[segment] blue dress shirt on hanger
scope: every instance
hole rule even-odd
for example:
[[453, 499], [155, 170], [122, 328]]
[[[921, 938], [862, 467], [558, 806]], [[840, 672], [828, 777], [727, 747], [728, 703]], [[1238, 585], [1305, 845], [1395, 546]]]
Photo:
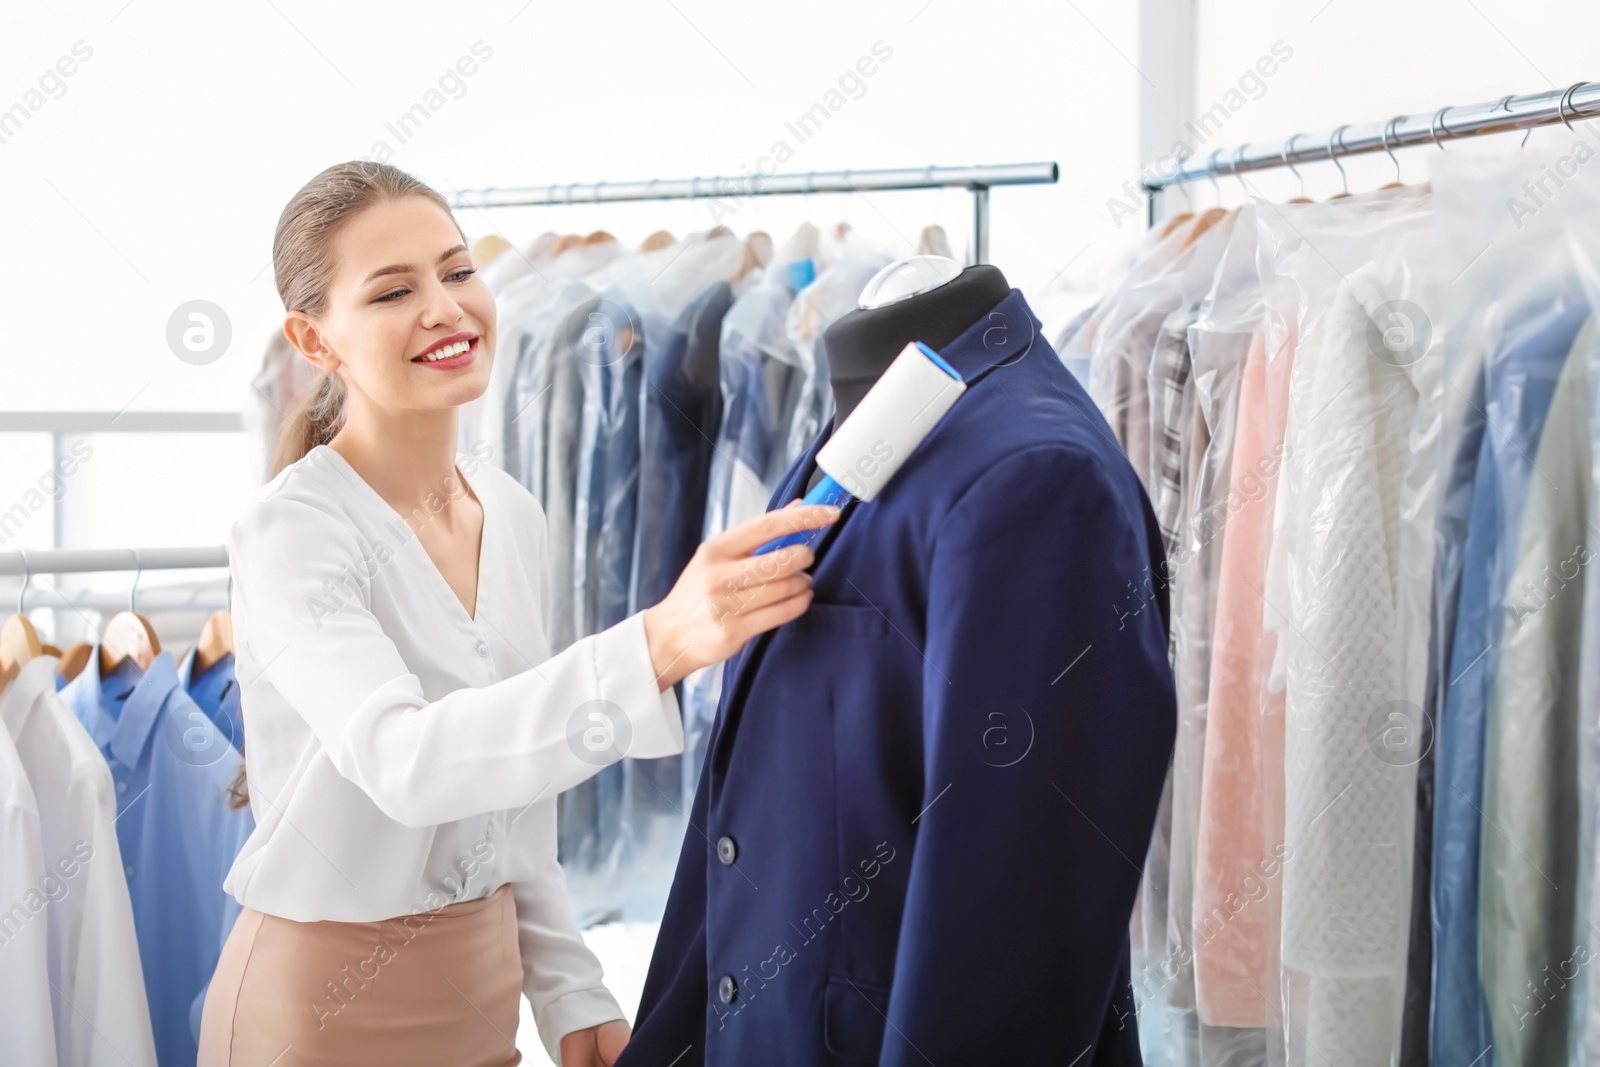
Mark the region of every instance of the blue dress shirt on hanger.
[[[722, 695], [632, 1039], [618, 1067], [658, 1065], [1076, 1063], [1080, 1066], [1138, 1063], [1127, 928], [1175, 736], [1175, 713], [1159, 529], [1135, 474], [1088, 396], [1045, 341], [1018, 290], [940, 352], [970, 383], [966, 393], [873, 502], [851, 501], [817, 545], [812, 602], [802, 617], [750, 640], [724, 667]], [[771, 496], [771, 508], [802, 494], [832, 420]]]
[[1517, 546], [1532, 464], [1560, 371], [1590, 310], [1581, 300], [1570, 298], [1530, 311], [1524, 310], [1486, 360], [1483, 372], [1488, 432], [1482, 434], [1461, 558], [1460, 585], [1441, 723], [1436, 728], [1439, 747], [1435, 769], [1432, 890], [1434, 945], [1431, 1033], [1432, 1063], [1470, 1063], [1494, 1067], [1493, 1036], [1479, 969], [1479, 879], [1486, 711], [1497, 668], [1504, 600]]
[[178, 668], [179, 685], [212, 721], [225, 739], [242, 755], [244, 750], [244, 737], [233, 653], [227, 653], [203, 671], [197, 678], [193, 676], [196, 650], [192, 646]]
[[117, 836], [129, 889], [158, 1059], [161, 1064], [191, 1064], [196, 1061], [198, 1006], [216, 966], [223, 943], [241, 909], [222, 889], [223, 879], [255, 825], [249, 808], [230, 809], [227, 794], [241, 757], [181, 687], [170, 652], [161, 652], [142, 675], [134, 661], [125, 659], [102, 679], [98, 645], [82, 671], [60, 693], [101, 749], [112, 770], [117, 802]]

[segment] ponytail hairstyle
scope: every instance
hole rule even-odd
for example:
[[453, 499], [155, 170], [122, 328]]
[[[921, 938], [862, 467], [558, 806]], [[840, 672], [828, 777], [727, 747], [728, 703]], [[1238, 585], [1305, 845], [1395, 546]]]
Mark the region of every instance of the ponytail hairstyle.
[[[329, 286], [336, 267], [332, 251], [333, 238], [346, 221], [367, 207], [418, 195], [433, 201], [454, 220], [449, 204], [435, 189], [392, 165], [358, 160], [337, 164], [319, 173], [297, 192], [280, 215], [273, 243], [273, 265], [276, 285], [286, 312], [301, 312], [315, 317], [326, 311]], [[279, 432], [269, 478], [304, 457], [316, 446], [329, 443], [343, 425], [346, 387], [338, 374], [322, 372]], [[230, 808], [243, 808], [250, 803], [243, 760], [227, 791]]]
[[[433, 201], [455, 221], [445, 197], [418, 179], [392, 165], [358, 160], [334, 165], [321, 172], [296, 193], [280, 216], [273, 244], [274, 279], [286, 312], [301, 312], [314, 317], [326, 311], [329, 287], [336, 267], [332, 252], [332, 240], [345, 222], [366, 207], [418, 195]], [[346, 385], [336, 373], [321, 372], [280, 431], [269, 476], [300, 459], [317, 446], [328, 443], [343, 425]]]

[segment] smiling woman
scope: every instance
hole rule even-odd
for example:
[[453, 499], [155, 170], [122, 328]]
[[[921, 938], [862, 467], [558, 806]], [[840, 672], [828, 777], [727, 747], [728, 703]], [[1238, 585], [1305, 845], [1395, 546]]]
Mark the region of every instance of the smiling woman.
[[[809, 548], [773, 553], [736, 612], [717, 606], [718, 592], [747, 575], [750, 553], [778, 534], [833, 522], [837, 508], [783, 508], [706, 541], [662, 601], [551, 655], [543, 620], [549, 615], [545, 516], [537, 499], [475, 449], [458, 453], [458, 408], [484, 393], [495, 354], [496, 308], [453, 215], [437, 192], [391, 166], [358, 161], [328, 168], [293, 197], [279, 221], [273, 256], [287, 340], [321, 375], [281, 439], [272, 478], [232, 526], [228, 540], [240, 709], [253, 730], [246, 760], [255, 828], [222, 885], [242, 906], [205, 997], [198, 1064], [469, 1063], [482, 1067], [520, 1062], [514, 1043], [520, 995], [527, 994], [546, 1051], [565, 1067], [609, 1066], [629, 1039], [629, 1026], [577, 930], [556, 854], [556, 796], [619, 759], [677, 755], [685, 742], [673, 684], [694, 670], [726, 660], [752, 636], [797, 617], [810, 605]], [[390, 920], [422, 915], [424, 931], [384, 973], [383, 983], [340, 968]], [[485, 855], [468, 878], [456, 877], [461, 855]], [[586, 743], [597, 729], [613, 744]]]

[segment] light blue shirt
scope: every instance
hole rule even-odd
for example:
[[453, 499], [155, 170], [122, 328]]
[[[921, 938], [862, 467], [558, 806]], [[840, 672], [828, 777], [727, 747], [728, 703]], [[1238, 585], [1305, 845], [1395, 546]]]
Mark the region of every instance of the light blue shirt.
[[1494, 1067], [1493, 1034], [1479, 968], [1479, 880], [1486, 714], [1498, 662], [1503, 604], [1513, 562], [1535, 454], [1560, 371], [1590, 310], [1583, 302], [1570, 298], [1527, 310], [1508, 326], [1504, 338], [1488, 355], [1483, 371], [1487, 426], [1476, 457], [1456, 457], [1477, 465], [1462, 554], [1460, 593], [1446, 675], [1443, 716], [1437, 732], [1432, 899], [1435, 942], [1431, 1036], [1433, 1064], [1472, 1064]]
[[177, 668], [179, 684], [212, 721], [223, 735], [242, 755], [245, 747], [243, 725], [240, 713], [239, 692], [235, 672], [235, 660], [232, 653], [226, 653], [217, 661], [200, 673], [198, 677], [194, 677], [195, 647], [191, 648]]
[[223, 879], [255, 825], [249, 808], [230, 809], [227, 792], [242, 758], [182, 687], [170, 653], [161, 652], [143, 674], [127, 659], [102, 680], [98, 646], [81, 673], [60, 692], [97, 744], [111, 767], [117, 802], [117, 835], [133, 908], [136, 934], [159, 1062], [165, 1067], [196, 1063], [198, 1008], [240, 906], [222, 890]]

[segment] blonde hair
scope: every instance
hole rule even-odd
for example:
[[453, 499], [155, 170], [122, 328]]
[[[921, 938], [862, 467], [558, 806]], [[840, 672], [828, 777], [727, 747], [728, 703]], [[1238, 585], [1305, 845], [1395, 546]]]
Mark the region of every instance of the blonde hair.
[[[436, 190], [404, 171], [387, 164], [358, 160], [337, 164], [322, 171], [298, 191], [281, 213], [273, 243], [274, 280], [286, 312], [301, 312], [315, 317], [326, 310], [329, 287], [336, 267], [332, 250], [333, 238], [346, 221], [367, 207], [418, 195], [433, 201], [455, 221], [448, 202]], [[286, 421], [278, 437], [271, 469], [272, 476], [305, 456], [312, 448], [329, 442], [343, 425], [346, 386], [338, 374], [322, 372]]]

